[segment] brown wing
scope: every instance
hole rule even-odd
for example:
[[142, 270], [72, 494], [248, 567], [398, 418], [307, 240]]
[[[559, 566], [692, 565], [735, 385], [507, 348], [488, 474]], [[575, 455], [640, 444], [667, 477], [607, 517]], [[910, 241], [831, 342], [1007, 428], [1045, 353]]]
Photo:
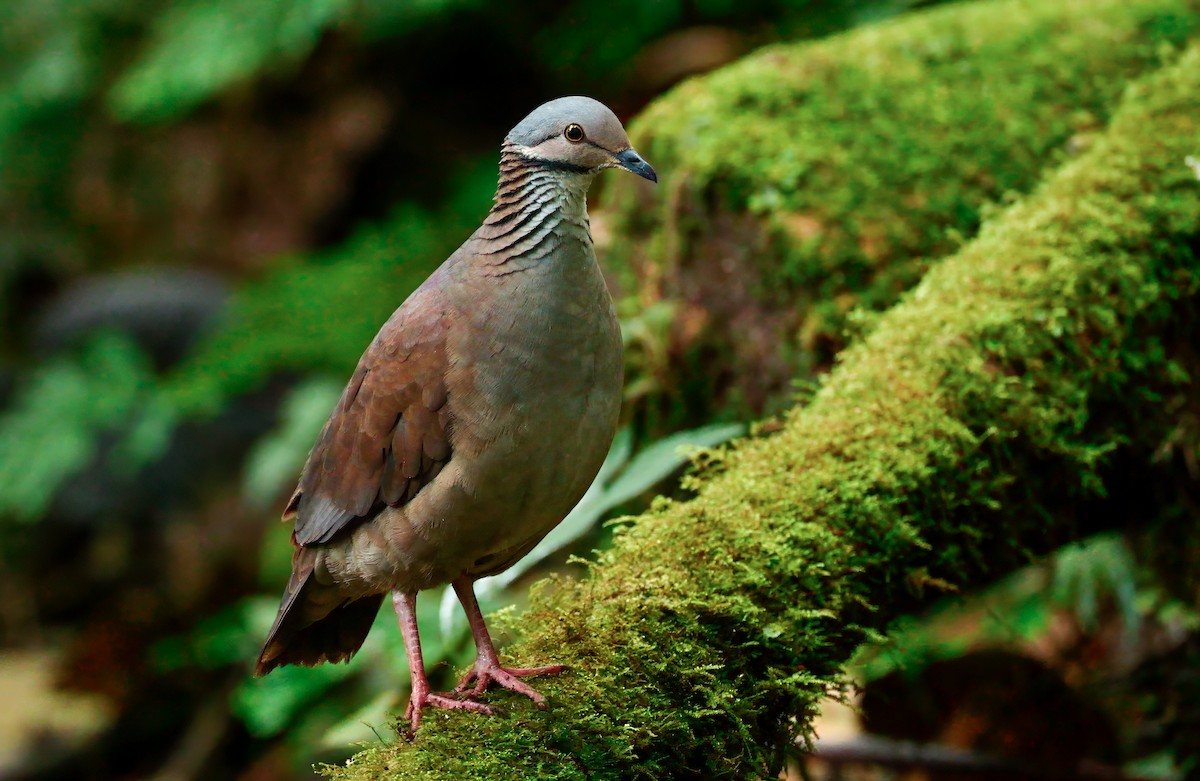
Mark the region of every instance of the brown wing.
[[299, 546], [326, 542], [352, 522], [377, 515], [386, 506], [403, 505], [438, 474], [451, 457], [445, 374], [447, 362], [445, 348], [446, 315], [436, 292], [418, 292], [394, 314], [370, 345], [310, 453], [297, 488], [284, 513], [284, 520], [295, 519], [294, 538]]

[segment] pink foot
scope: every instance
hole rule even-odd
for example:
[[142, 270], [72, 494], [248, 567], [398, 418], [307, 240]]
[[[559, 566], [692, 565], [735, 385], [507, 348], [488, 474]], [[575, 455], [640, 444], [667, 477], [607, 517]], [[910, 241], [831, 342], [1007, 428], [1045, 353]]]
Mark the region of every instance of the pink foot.
[[493, 716], [503, 714], [499, 708], [481, 703], [468, 699], [449, 696], [445, 694], [433, 693], [427, 690], [421, 691], [413, 690], [404, 717], [410, 724], [410, 738], [415, 734], [420, 724], [424, 707], [433, 707], [451, 710], [466, 710]]
[[555, 675], [567, 670], [564, 665], [555, 665], [533, 668], [503, 668], [496, 662], [489, 663], [481, 658], [476, 661], [475, 667], [462, 678], [454, 691], [468, 699], [482, 695], [492, 683], [530, 698], [539, 708], [544, 709], [548, 707], [547, 699], [519, 678], [542, 675]]
[[476, 667], [462, 678], [454, 692], [455, 696], [431, 692], [426, 688], [413, 689], [404, 717], [410, 723], [410, 737], [414, 735], [419, 727], [424, 707], [434, 707], [449, 710], [465, 710], [492, 716], [503, 715], [503, 710], [498, 707], [478, 702], [472, 699], [483, 694], [492, 683], [529, 697], [541, 710], [549, 707], [546, 698], [519, 679], [528, 676], [560, 674], [568, 668], [562, 665], [555, 665], [533, 668], [503, 668], [497, 664], [489, 665], [477, 661]]

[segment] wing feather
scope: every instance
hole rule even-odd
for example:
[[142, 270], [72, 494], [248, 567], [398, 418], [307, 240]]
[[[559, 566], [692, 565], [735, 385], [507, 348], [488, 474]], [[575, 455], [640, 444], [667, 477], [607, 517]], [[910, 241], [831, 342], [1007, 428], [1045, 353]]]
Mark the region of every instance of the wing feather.
[[328, 542], [342, 530], [380, 513], [384, 507], [405, 504], [436, 476], [452, 456], [445, 405], [448, 393], [445, 383], [447, 360], [445, 348], [446, 313], [435, 293], [419, 291], [394, 314], [364, 354], [312, 450], [300, 478], [299, 485], [284, 514], [284, 520], [295, 519], [294, 538], [298, 546]]

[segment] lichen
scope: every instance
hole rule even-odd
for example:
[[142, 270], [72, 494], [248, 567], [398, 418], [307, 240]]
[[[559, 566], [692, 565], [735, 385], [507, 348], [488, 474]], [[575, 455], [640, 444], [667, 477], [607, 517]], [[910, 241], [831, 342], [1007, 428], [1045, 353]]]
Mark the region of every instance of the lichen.
[[1169, 430], [1159, 398], [1184, 382], [1166, 339], [1200, 295], [1200, 183], [1184, 162], [1200, 140], [1200, 45], [1130, 88], [1108, 131], [1098, 134], [1088, 151], [1050, 175], [1029, 197], [989, 219], [976, 239], [933, 268], [839, 363], [808, 405], [790, 412], [778, 433], [745, 441], [723, 455], [719, 469], [697, 481], [698, 496], [686, 502], [663, 502], [622, 529], [612, 550], [599, 556], [587, 578], [544, 583], [520, 623], [521, 639], [501, 652], [514, 663], [565, 662], [570, 672], [537, 682], [554, 706], [545, 713], [505, 691], [487, 697], [511, 711], [507, 719], [431, 711], [414, 741], [369, 747], [328, 774], [342, 781], [418, 779], [627, 779], [772, 777], [781, 748], [805, 733], [819, 698], [842, 683], [840, 670], [866, 632], [884, 628], [925, 583], [963, 586], [1018, 565], [1032, 551], [1077, 533], [1069, 510], [1104, 491], [1107, 468], [1118, 454], [1146, 461]]
[[621, 180], [611, 182], [604, 203], [617, 237], [605, 262], [625, 294], [627, 315], [664, 302], [676, 315], [672, 330], [648, 347], [635, 341], [631, 367], [645, 398], [638, 409], [651, 431], [693, 425], [720, 415], [755, 413], [787, 406], [795, 378], [826, 369], [851, 334], [869, 331], [871, 314], [892, 305], [933, 262], [973, 236], [988, 210], [1031, 189], [1043, 169], [1085, 149], [1107, 120], [1129, 78], [1156, 66], [1198, 28], [1200, 5], [1196, 0], [1093, 0], [1089, 1], [993, 0], [952, 4], [816, 42], [770, 46], [731, 66], [685, 83], [653, 104], [630, 127], [635, 144], [664, 176], [656, 191]]

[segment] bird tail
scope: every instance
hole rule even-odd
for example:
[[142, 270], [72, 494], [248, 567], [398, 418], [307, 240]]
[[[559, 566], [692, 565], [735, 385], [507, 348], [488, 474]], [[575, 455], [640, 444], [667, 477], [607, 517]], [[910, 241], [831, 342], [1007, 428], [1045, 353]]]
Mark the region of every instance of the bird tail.
[[384, 595], [378, 594], [350, 600], [334, 586], [320, 584], [314, 574], [317, 562], [318, 549], [298, 547], [293, 557], [293, 571], [282, 600], [278, 614], [261, 651], [254, 672], [255, 676], [261, 676], [280, 666], [289, 665], [314, 666], [323, 662], [339, 662], [349, 660], [361, 647], [372, 625]]

